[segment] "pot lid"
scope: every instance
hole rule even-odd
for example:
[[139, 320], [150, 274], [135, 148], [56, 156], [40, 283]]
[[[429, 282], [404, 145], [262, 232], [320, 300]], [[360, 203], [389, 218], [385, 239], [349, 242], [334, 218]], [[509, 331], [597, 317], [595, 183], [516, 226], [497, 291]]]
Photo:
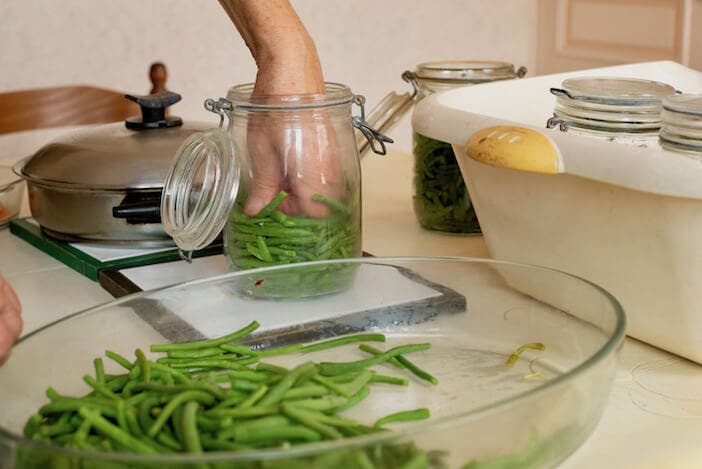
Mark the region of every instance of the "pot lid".
[[19, 175], [39, 183], [86, 189], [142, 189], [162, 187], [173, 158], [183, 141], [193, 133], [206, 128], [206, 124], [184, 124], [180, 118], [166, 114], [166, 108], [182, 99], [178, 94], [166, 91], [152, 95], [144, 96], [128, 95], [124, 96], [140, 105], [143, 116], [129, 118], [127, 121], [88, 128], [66, 135], [42, 147], [19, 168]]

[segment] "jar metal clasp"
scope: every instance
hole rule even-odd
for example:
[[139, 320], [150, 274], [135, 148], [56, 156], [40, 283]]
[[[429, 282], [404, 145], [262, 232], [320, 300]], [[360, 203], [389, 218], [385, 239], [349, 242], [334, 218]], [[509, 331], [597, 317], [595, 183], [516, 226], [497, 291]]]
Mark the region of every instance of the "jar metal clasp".
[[352, 125], [365, 137], [374, 153], [381, 155], [386, 155], [387, 151], [385, 143], [394, 143], [394, 140], [378, 131], [367, 122], [365, 112], [365, 97], [361, 95], [354, 95], [352, 102], [360, 107], [360, 116], [352, 116]]

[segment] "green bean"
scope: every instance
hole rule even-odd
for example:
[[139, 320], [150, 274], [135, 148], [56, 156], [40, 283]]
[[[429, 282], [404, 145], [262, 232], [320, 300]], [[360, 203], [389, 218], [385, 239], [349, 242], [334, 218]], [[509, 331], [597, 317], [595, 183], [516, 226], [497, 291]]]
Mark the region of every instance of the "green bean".
[[262, 236], [258, 236], [257, 241], [257, 246], [263, 260], [267, 262], [272, 262], [273, 260], [271, 253], [267, 245], [266, 244], [265, 240]]
[[302, 350], [305, 347], [301, 344], [293, 344], [287, 346], [276, 348], [261, 350], [256, 352], [257, 357], [264, 357], [273, 356], [291, 353]]
[[292, 228], [268, 226], [244, 225], [238, 225], [237, 230], [244, 233], [267, 237], [284, 238], [286, 242], [290, 241], [295, 238], [312, 238], [316, 241], [318, 236], [312, 231], [301, 228]]
[[137, 358], [137, 362], [141, 369], [141, 373], [143, 381], [147, 383], [151, 382], [151, 369], [149, 361], [146, 358], [142, 350], [140, 349], [136, 349], [135, 354]]
[[320, 397], [329, 394], [329, 390], [326, 386], [318, 385], [305, 385], [293, 388], [287, 391], [283, 396], [283, 401], [307, 398], [314, 397]]
[[214, 384], [201, 381], [192, 381], [186, 384], [172, 385], [171, 386], [153, 383], [139, 383], [134, 387], [138, 390], [154, 391], [156, 392], [169, 394], [172, 393], [178, 393], [191, 390], [196, 390], [208, 392], [218, 399], [222, 400], [227, 398], [228, 396], [224, 389]]
[[85, 442], [92, 427], [91, 421], [87, 420], [83, 420], [77, 431], [72, 435], [72, 442], [79, 444]]
[[245, 370], [244, 365], [231, 361], [209, 358], [202, 359], [184, 362], [172, 363], [168, 363], [172, 368], [185, 369], [201, 368], [204, 369], [211, 368], [218, 369], [241, 370]]
[[114, 405], [114, 401], [111, 402], [107, 401], [101, 402], [93, 398], [83, 398], [81, 399], [65, 397], [54, 401], [41, 407], [38, 412], [42, 415], [60, 413], [71, 411], [78, 411], [81, 407], [85, 407], [96, 410], [105, 415], [112, 417], [116, 417], [117, 413]]
[[251, 407], [257, 403], [267, 392], [269, 387], [262, 383], [256, 391], [255, 391], [248, 397], [239, 404], [237, 408], [242, 409]]
[[247, 445], [240, 444], [229, 441], [219, 440], [210, 437], [206, 435], [201, 435], [201, 441], [202, 445], [205, 450], [226, 451], [240, 451], [244, 450], [251, 449], [251, 447]]
[[331, 391], [341, 396], [346, 397], [350, 397], [350, 394], [344, 387], [340, 386], [324, 377], [319, 375], [315, 375], [312, 379], [317, 382], [324, 386]]
[[351, 335], [309, 345], [305, 345], [301, 350], [306, 353], [323, 350], [352, 343], [369, 341], [378, 342], [385, 342], [386, 338], [383, 334], [359, 334], [355, 335]]
[[124, 357], [117, 353], [109, 350], [105, 351], [105, 355], [112, 360], [129, 371], [133, 368], [131, 362]]
[[129, 428], [127, 424], [126, 413], [126, 403], [121, 399], [117, 401], [117, 418], [118, 426], [129, 433]]
[[243, 431], [255, 430], [256, 429], [290, 425], [290, 419], [283, 415], [271, 415], [239, 423], [235, 426], [230, 427], [220, 431], [217, 435], [217, 440], [226, 440], [237, 437], [235, 436]]
[[238, 404], [243, 401], [247, 399], [247, 397], [245, 394], [234, 392], [231, 396], [223, 400], [214, 407], [217, 408], [225, 408], [233, 406]]
[[121, 398], [111, 391], [103, 384], [99, 383], [89, 375], [84, 375], [83, 380], [99, 394], [100, 394], [111, 399], [119, 400]]
[[233, 333], [217, 338], [177, 344], [155, 344], [151, 346], [151, 352], [165, 352], [177, 350], [193, 350], [217, 346], [238, 340], [247, 336], [257, 329], [261, 325], [256, 321], [254, 320], [247, 326]]
[[163, 432], [158, 434], [157, 438], [157, 442], [171, 450], [178, 452], [182, 452], [183, 446], [174, 438], [168, 434]]
[[357, 421], [326, 414], [321, 411], [297, 406], [295, 402], [290, 402], [288, 405], [306, 413], [311, 417], [321, 422], [332, 426], [341, 428], [348, 427], [356, 427], [360, 424]]
[[315, 419], [313, 415], [306, 413], [304, 409], [294, 407], [287, 404], [283, 404], [282, 409], [283, 413], [292, 419], [305, 426], [319, 433], [320, 434], [332, 439], [341, 439], [342, 435], [338, 430]]
[[139, 453], [155, 453], [156, 451], [149, 445], [133, 437], [126, 432], [115, 426], [105, 419], [97, 412], [82, 407], [78, 412], [83, 418], [91, 423], [92, 427], [107, 437], [113, 440], [131, 451]]
[[269, 203], [260, 210], [256, 216], [258, 218], [266, 217], [273, 213], [287, 196], [288, 194], [284, 191], [280, 191]]
[[281, 375], [285, 375], [289, 372], [286, 368], [271, 364], [267, 363], [258, 363], [256, 369], [258, 371], [265, 371]]
[[402, 386], [406, 386], [409, 384], [407, 379], [399, 378], [393, 376], [374, 374], [369, 381], [372, 383], [383, 383]]
[[257, 406], [243, 409], [237, 408], [214, 408], [206, 411], [206, 414], [215, 417], [247, 418], [271, 415], [278, 414], [280, 411], [280, 407], [276, 405], [274, 406]]
[[293, 425], [282, 425], [273, 427], [248, 429], [244, 428], [235, 433], [235, 441], [239, 443], [263, 443], [291, 440], [318, 441], [322, 439], [319, 433], [303, 426]]
[[305, 362], [292, 370], [279, 382], [261, 399], [260, 404], [262, 406], [266, 406], [276, 404], [281, 401], [286, 391], [288, 391], [295, 383], [300, 378], [311, 373], [316, 373], [316, 365], [311, 362]]
[[93, 362], [96, 376], [96, 381], [101, 384], [105, 384], [106, 380], [103, 362], [101, 358], [95, 358]]
[[338, 408], [344, 405], [347, 401], [347, 399], [340, 396], [332, 396], [328, 397], [304, 399], [294, 401], [295, 405], [307, 409], [324, 411]]
[[200, 404], [196, 401], [193, 400], [186, 403], [183, 407], [181, 420], [182, 422], [182, 428], [181, 433], [183, 437], [183, 445], [186, 452], [191, 453], [202, 453], [202, 446], [200, 442], [199, 434], [196, 421], [196, 415]]
[[419, 409], [399, 412], [388, 415], [377, 420], [373, 426], [376, 428], [378, 428], [388, 423], [403, 421], [413, 421], [417, 420], [428, 419], [430, 415], [430, 411], [426, 408], [421, 408]]
[[221, 344], [219, 347], [220, 350], [231, 352], [241, 356], [248, 355], [256, 355], [256, 352], [252, 351], [248, 345], [238, 344]]
[[338, 201], [335, 200], [322, 194], [313, 194], [311, 198], [314, 201], [322, 203], [328, 206], [331, 210], [342, 213], [347, 214], [348, 212], [348, 208]]
[[38, 433], [43, 436], [54, 436], [73, 432], [75, 428], [71, 425], [66, 423], [58, 423], [51, 425], [41, 425], [38, 430]]
[[330, 362], [323, 362], [319, 364], [320, 373], [323, 375], [335, 375], [364, 368], [381, 363], [389, 359], [401, 354], [419, 351], [423, 351], [428, 349], [432, 346], [427, 343], [423, 344], [412, 344], [395, 347], [380, 355], [368, 359], [350, 362], [342, 362], [338, 363]]
[[337, 412], [341, 412], [347, 410], [352, 407], [356, 405], [367, 397], [370, 393], [370, 386], [365, 386], [360, 389], [357, 393], [352, 396], [344, 403], [336, 407], [335, 410]]
[[[438, 380], [433, 376], [419, 367], [402, 355], [399, 355], [394, 358], [399, 366], [406, 369], [419, 378], [428, 381], [434, 385], [438, 384]], [[365, 344], [361, 344], [358, 349], [374, 355], [379, 356], [383, 354], [383, 352]]]
[[179, 359], [196, 359], [215, 356], [223, 354], [226, 349], [222, 348], [224, 344], [218, 347], [211, 347], [194, 350], [172, 350], [167, 352], [168, 358]]
[[346, 391], [348, 395], [354, 395], [365, 386], [369, 383], [375, 374], [375, 372], [370, 370], [364, 369], [351, 381], [342, 385], [341, 385]]
[[210, 405], [215, 401], [211, 394], [202, 391], [194, 390], [192, 391], [185, 391], [172, 398], [164, 408], [162, 413], [158, 416], [156, 420], [147, 431], [147, 436], [154, 438], [158, 432], [162, 427], [173, 412], [183, 403], [190, 400], [196, 401], [208, 405]]
[[126, 375], [122, 375], [109, 380], [105, 384], [106, 388], [115, 393], [121, 391], [128, 382], [130, 378]]

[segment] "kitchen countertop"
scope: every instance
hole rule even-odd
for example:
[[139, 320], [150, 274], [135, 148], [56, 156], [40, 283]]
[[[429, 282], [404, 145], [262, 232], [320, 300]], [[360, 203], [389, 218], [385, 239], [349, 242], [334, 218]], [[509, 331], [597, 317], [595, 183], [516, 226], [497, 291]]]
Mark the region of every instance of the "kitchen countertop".
[[[585, 444], [561, 466], [566, 469], [597, 467], [690, 468], [702, 466], [702, 367], [632, 339], [627, 339], [622, 350], [621, 361], [612, 393], [598, 427]], [[482, 237], [442, 234], [421, 230], [414, 217], [411, 198], [412, 160], [409, 154], [391, 151], [385, 158], [371, 155], [363, 159], [363, 225], [364, 249], [376, 256], [403, 256], [412, 255], [490, 257]], [[7, 229], [0, 232], [0, 270], [15, 288], [24, 308], [25, 334], [71, 313], [110, 300], [111, 296], [96, 283], [89, 280], [11, 234]], [[10, 164], [67, 129], [54, 129], [0, 136], [0, 164]], [[26, 202], [22, 211], [27, 214]]]

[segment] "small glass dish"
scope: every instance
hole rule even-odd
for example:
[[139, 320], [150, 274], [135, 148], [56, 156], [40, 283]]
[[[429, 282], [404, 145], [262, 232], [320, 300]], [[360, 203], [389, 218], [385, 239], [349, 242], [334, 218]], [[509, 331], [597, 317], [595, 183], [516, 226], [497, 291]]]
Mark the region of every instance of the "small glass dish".
[[12, 219], [16, 218], [20, 211], [24, 187], [24, 183], [22, 179], [14, 173], [11, 167], [0, 165], [0, 229], [6, 228]]
[[[417, 468], [555, 467], [586, 440], [599, 420], [614, 380], [625, 329], [625, 316], [617, 300], [600, 287], [572, 275], [549, 269], [485, 259], [428, 258], [371, 258], [323, 261], [242, 271], [132, 295], [69, 316], [20, 339], [0, 373], [0, 467], [67, 467], [154, 468], [365, 467], [358, 460], [383, 459], [374, 468], [404, 467], [410, 453]], [[148, 344], [185, 341], [224, 335], [256, 319], [262, 326], [245, 343], [258, 350], [311, 342], [365, 331], [385, 334], [386, 342], [377, 346], [385, 350], [410, 343], [431, 343], [430, 349], [407, 356], [439, 380], [435, 386], [386, 364], [373, 367], [379, 372], [409, 379], [409, 386], [377, 385], [362, 403], [342, 414], [365, 424], [389, 413], [425, 407], [431, 411], [429, 420], [393, 425], [391, 431], [313, 443], [200, 454], [143, 454], [81, 450], [55, 446], [22, 437], [23, 424], [47, 399], [44, 393], [49, 385], [63, 395], [82, 395], [89, 391], [81, 376], [92, 372], [92, 360], [109, 349], [133, 360], [134, 349], [148, 350]], [[271, 277], [284, 272], [290, 274], [317, 265], [352, 267], [356, 274], [345, 292], [294, 300], [269, 299], [242, 294], [242, 290], [261, 288]], [[351, 343], [334, 349], [264, 359], [287, 367], [307, 361], [344, 361], [369, 358]], [[543, 350], [527, 350], [513, 362], [512, 354], [525, 343], [543, 343]], [[108, 359], [104, 371], [109, 374], [120, 369]]]

